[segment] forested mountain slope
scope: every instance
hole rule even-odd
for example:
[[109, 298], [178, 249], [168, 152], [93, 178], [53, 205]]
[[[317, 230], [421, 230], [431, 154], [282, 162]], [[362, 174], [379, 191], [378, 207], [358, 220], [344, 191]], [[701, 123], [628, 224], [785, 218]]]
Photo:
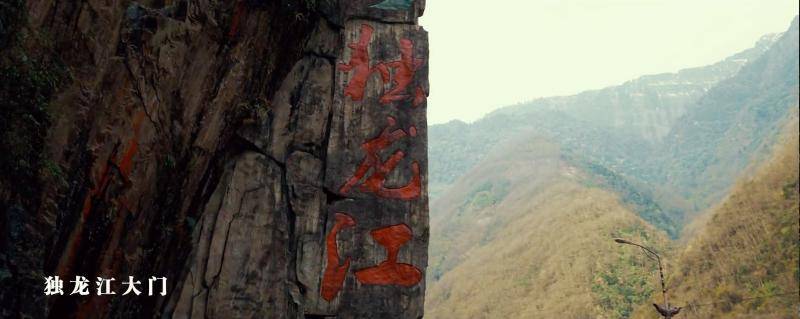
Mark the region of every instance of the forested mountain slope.
[[453, 183], [481, 161], [498, 152], [497, 145], [528, 136], [544, 136], [560, 146], [564, 154], [572, 154], [586, 169], [607, 180], [605, 185], [624, 195], [626, 202], [633, 203], [638, 214], [675, 238], [695, 213], [703, 210], [722, 197], [747, 165], [762, 158], [763, 150], [771, 144], [798, 95], [797, 64], [798, 48], [797, 44], [798, 26], [796, 18], [786, 33], [763, 36], [753, 48], [736, 54], [714, 65], [684, 70], [677, 73], [645, 76], [618, 86], [571, 96], [539, 99], [529, 103], [503, 108], [472, 124], [456, 122], [430, 127], [431, 194], [434, 199], [444, 195]]
[[753, 177], [740, 180], [727, 198], [710, 212], [711, 217], [688, 243], [677, 261], [672, 288], [676, 303], [685, 306], [686, 317], [695, 318], [719, 318], [769, 316], [773, 318], [789, 318], [797, 315], [800, 274], [798, 267], [798, 235], [800, 231], [798, 207], [798, 127], [796, 118], [789, 126], [787, 137], [776, 148], [769, 161], [760, 167]]
[[[678, 72], [644, 76], [617, 86], [586, 92], [573, 96], [541, 98], [533, 101], [500, 109], [471, 124], [455, 120], [445, 124], [431, 126], [430, 130], [432, 171], [431, 184], [443, 186], [449, 185], [489, 154], [497, 141], [510, 139], [522, 132], [538, 129], [560, 116], [575, 127], [589, 125], [600, 128], [617, 128], [623, 131], [635, 132], [636, 137], [653, 142], [667, 134], [674, 121], [686, 112], [685, 105], [697, 99], [715, 84], [736, 74], [745, 63], [758, 57], [766, 51], [778, 36], [766, 35], [752, 48], [736, 54], [713, 65], [682, 70]], [[566, 134], [569, 139], [572, 127], [552, 127], [545, 130], [554, 135]]]
[[765, 149], [774, 144], [776, 137], [792, 109], [796, 109], [798, 94], [798, 21], [796, 17], [790, 27], [761, 57], [745, 65], [737, 75], [721, 82], [710, 90], [699, 100], [689, 107], [687, 114], [677, 122], [659, 152], [650, 157], [646, 166], [655, 172], [654, 176], [641, 176], [653, 184], [669, 184], [673, 186], [671, 191], [681, 194], [693, 207], [687, 207], [701, 210], [720, 200], [745, 168], [753, 162], [764, 159]]
[[610, 313], [617, 317], [626, 316], [655, 290], [649, 275], [656, 268], [638, 251], [620, 249], [611, 239], [615, 237], [624, 237], [661, 248], [668, 246], [667, 236], [641, 219], [613, 193], [593, 185], [593, 177], [567, 161], [555, 145], [541, 138], [526, 139], [500, 146], [501, 151], [477, 166], [431, 209], [441, 212], [431, 223], [431, 248], [428, 279], [430, 287], [426, 297], [426, 318], [573, 318], [596, 317]]
[[[667, 261], [673, 304], [694, 305], [682, 313], [698, 319], [716, 316], [782, 318], [797, 315], [798, 299], [772, 296], [796, 291], [798, 286], [797, 138], [798, 88], [798, 21], [796, 17], [787, 32], [762, 38], [755, 47], [716, 64], [672, 74], [645, 77], [614, 87], [573, 96], [541, 99], [526, 104], [503, 108], [472, 124], [454, 122], [430, 128], [431, 202], [431, 233], [426, 316], [434, 318], [654, 318], [652, 303], [659, 299], [655, 264], [637, 249], [613, 244], [612, 237], [622, 237], [656, 248]], [[679, 237], [688, 223], [693, 232]]]

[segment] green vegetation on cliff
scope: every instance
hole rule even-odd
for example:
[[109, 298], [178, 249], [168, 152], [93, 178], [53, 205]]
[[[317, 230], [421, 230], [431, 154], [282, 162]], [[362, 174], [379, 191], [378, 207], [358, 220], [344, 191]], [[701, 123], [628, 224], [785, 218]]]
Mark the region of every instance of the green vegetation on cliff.
[[788, 318], [796, 316], [799, 304], [797, 298], [800, 285], [799, 250], [798, 234], [800, 230], [798, 207], [798, 162], [798, 150], [797, 121], [791, 127], [790, 137], [779, 145], [770, 160], [758, 169], [754, 176], [740, 181], [725, 200], [710, 211], [710, 219], [706, 220], [696, 236], [689, 241], [677, 262], [679, 267], [672, 283], [675, 302], [686, 306], [687, 315], [696, 318], [729, 318], [734, 317], [749, 318], [761, 316]]
[[638, 217], [618, 195], [593, 184], [594, 177], [565, 159], [559, 148], [544, 138], [532, 138], [525, 140], [516, 140], [498, 148], [499, 152], [481, 162], [432, 207], [438, 212], [432, 222], [426, 318], [571, 318], [609, 316], [613, 318], [624, 318], [656, 290], [652, 277], [656, 269], [653, 263], [638, 251], [620, 248], [611, 239], [615, 237], [625, 237], [661, 248], [668, 246], [667, 235]]
[[0, 5], [0, 102], [0, 145], [0, 172], [0, 182], [5, 185], [16, 185], [11, 191], [29, 198], [38, 186], [40, 169], [45, 168], [51, 173], [59, 169], [47, 163], [43, 151], [44, 145], [51, 123], [50, 100], [61, 82], [66, 78], [67, 72], [57, 54], [53, 53], [48, 35], [32, 31], [26, 28], [25, 1], [11, 1]]

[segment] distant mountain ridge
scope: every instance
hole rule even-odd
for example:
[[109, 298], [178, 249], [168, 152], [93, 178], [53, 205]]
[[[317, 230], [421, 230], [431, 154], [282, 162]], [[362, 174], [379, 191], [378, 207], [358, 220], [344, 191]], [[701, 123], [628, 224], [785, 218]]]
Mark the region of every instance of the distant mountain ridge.
[[[787, 32], [763, 36], [752, 48], [740, 52], [712, 65], [686, 69], [678, 72], [644, 76], [621, 85], [564, 97], [541, 98], [527, 103], [502, 108], [471, 124], [456, 121], [430, 127], [430, 181], [431, 195], [434, 199], [444, 192], [460, 177], [496, 150], [495, 145], [522, 136], [543, 136], [559, 144], [579, 165], [595, 167], [638, 189], [637, 201], [651, 203], [640, 215], [676, 237], [681, 227], [694, 212], [704, 209], [723, 194], [763, 145], [769, 145], [781, 117], [785, 116], [791, 101], [797, 97], [797, 77], [787, 75], [797, 70], [797, 62], [787, 58], [797, 53], [797, 18]], [[748, 88], [748, 83], [759, 77], [772, 88]], [[734, 142], [739, 134], [753, 137], [741, 150]], [[712, 168], [713, 179], [707, 186], [700, 181], [711, 177], [702, 171], [708, 167]], [[736, 119], [748, 118], [746, 128], [737, 127]], [[739, 157], [731, 162], [719, 161], [735, 154]], [[732, 90], [740, 90], [727, 100], [722, 98]], [[694, 129], [695, 123], [707, 123], [709, 127]], [[676, 175], [672, 172], [685, 167], [684, 171]]]
[[742, 51], [712, 65], [683, 69], [673, 73], [665, 73], [642, 76], [619, 85], [597, 90], [586, 91], [572, 96], [540, 98], [529, 103], [502, 108], [489, 115], [504, 114], [512, 116], [532, 115], [543, 110], [565, 112], [577, 120], [630, 133], [649, 141], [659, 141], [668, 133], [674, 122], [686, 112], [686, 104], [697, 99], [718, 83], [737, 74], [745, 64], [760, 57], [779, 38], [779, 34], [768, 34], [760, 38], [753, 47]]
[[[596, 106], [598, 96], [610, 97], [622, 93], [631, 94], [644, 101], [646, 96], [655, 96], [657, 102], [654, 106], [658, 112], [664, 112], [664, 117], [673, 119], [683, 114], [685, 110], [679, 109], [670, 110], [668, 106], [679, 108], [689, 100], [697, 98], [715, 84], [720, 81], [734, 75], [746, 62], [756, 58], [765, 52], [777, 37], [772, 34], [764, 36], [751, 48], [738, 53], [712, 65], [708, 66], [685, 69], [678, 72], [644, 76], [621, 85], [593, 91], [588, 91], [572, 96], [542, 98], [530, 102], [504, 107], [471, 124], [456, 120], [443, 124], [431, 125], [430, 132], [432, 142], [431, 151], [437, 154], [431, 154], [434, 175], [430, 177], [432, 182], [449, 184], [485, 155], [487, 151], [500, 138], [499, 133], [509, 136], [535, 124], [529, 121], [544, 122], [536, 117], [543, 110], [568, 112], [558, 109], [563, 107], [576, 109], [586, 105], [585, 101], [590, 101], [590, 105], [597, 113], [606, 111], [600, 105]], [[479, 151], [467, 152], [456, 162], [466, 162], [462, 165], [448, 166], [446, 162], [452, 162], [445, 156], [451, 148]], [[597, 119], [586, 114], [574, 120], [591, 121]], [[658, 137], [667, 133], [661, 129]], [[641, 132], [641, 136], [648, 136], [649, 132]], [[476, 145], [466, 145], [474, 140]], [[658, 115], [653, 115], [649, 118], [658, 118]], [[662, 95], [668, 99], [658, 99]], [[495, 134], [482, 134], [494, 131]]]
[[771, 48], [758, 58], [746, 64], [735, 76], [720, 82], [690, 106], [689, 110], [671, 130], [666, 143], [648, 158], [644, 165], [655, 171], [655, 176], [642, 176], [645, 180], [653, 184], [669, 183], [679, 186], [670, 190], [679, 193], [696, 209], [705, 209], [722, 198], [741, 172], [750, 164], [764, 158], [773, 144], [791, 110], [798, 107], [798, 18], [794, 18], [788, 31], [781, 34]]
[[798, 39], [798, 21], [796, 17], [787, 32], [763, 37], [756, 46], [716, 64], [675, 73], [642, 77], [618, 86], [567, 97], [547, 98], [501, 109], [472, 124], [454, 121], [429, 128], [431, 223], [425, 314], [431, 318], [653, 318], [652, 302], [660, 302], [656, 264], [635, 247], [615, 244], [612, 238], [621, 237], [655, 248], [666, 261], [673, 305], [687, 306], [681, 315], [690, 318], [734, 317], [783, 318], [798, 314], [796, 294], [779, 298], [774, 295], [790, 292], [800, 279], [798, 267], [797, 212]]

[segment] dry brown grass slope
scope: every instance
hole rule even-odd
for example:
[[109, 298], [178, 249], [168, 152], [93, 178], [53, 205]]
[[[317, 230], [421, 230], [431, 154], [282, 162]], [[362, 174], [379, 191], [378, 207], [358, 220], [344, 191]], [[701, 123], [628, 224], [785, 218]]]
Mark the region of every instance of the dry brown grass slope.
[[[683, 310], [685, 318], [800, 318], [800, 298], [798, 293], [800, 273], [798, 266], [800, 252], [798, 200], [798, 126], [796, 117], [788, 123], [783, 140], [775, 147], [772, 157], [758, 168], [753, 176], [740, 181], [725, 200], [713, 209], [707, 221], [694, 232], [698, 234], [689, 240], [679, 260], [676, 277], [672, 284], [676, 303], [686, 305], [692, 305]], [[649, 318], [647, 309], [641, 309], [641, 318]]]
[[655, 265], [635, 248], [613, 244], [611, 237], [623, 237], [655, 247], [665, 256], [672, 303], [677, 305], [698, 304], [682, 311], [685, 318], [798, 318], [798, 233], [798, 123], [796, 109], [767, 162], [756, 163], [727, 197], [693, 224], [687, 238], [671, 243], [663, 233], [642, 220], [611, 191], [591, 186], [593, 177], [562, 159], [559, 147], [542, 139], [519, 140], [495, 148], [494, 155], [460, 179], [453, 188], [432, 204], [433, 216], [428, 289], [426, 297], [426, 318], [658, 318], [650, 303], [661, 302]]
[[586, 174], [561, 160], [558, 148], [539, 138], [497, 147], [496, 155], [479, 165], [432, 205], [436, 218], [432, 220], [431, 261], [429, 268], [429, 287], [426, 298], [426, 318], [618, 318], [626, 316], [654, 291], [655, 267], [639, 250], [621, 248], [610, 239], [621, 236], [663, 249], [668, 245], [666, 235], [644, 222], [628, 208], [623, 206], [615, 194], [585, 185]]
[[533, 139], [528, 141], [499, 146], [493, 156], [485, 160], [456, 182], [452, 188], [431, 204], [431, 232], [429, 268], [428, 275], [434, 279], [460, 262], [464, 254], [473, 247], [489, 240], [507, 223], [513, 220], [524, 212], [508, 206], [518, 206], [549, 183], [558, 175], [559, 165], [559, 151], [556, 146], [545, 141]]

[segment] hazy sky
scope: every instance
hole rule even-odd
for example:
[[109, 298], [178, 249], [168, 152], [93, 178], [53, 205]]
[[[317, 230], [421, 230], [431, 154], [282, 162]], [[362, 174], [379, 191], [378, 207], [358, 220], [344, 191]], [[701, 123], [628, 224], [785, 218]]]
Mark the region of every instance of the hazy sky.
[[425, 13], [419, 22], [429, 31], [431, 91], [428, 106], [429, 123], [434, 124], [459, 119], [470, 122], [499, 107], [546, 96], [574, 94], [584, 90], [616, 85], [641, 75], [676, 71], [683, 68], [710, 64], [751, 46], [762, 34], [785, 31], [798, 11], [798, 0], [498, 0], [486, 1], [464, 0], [427, 0]]

